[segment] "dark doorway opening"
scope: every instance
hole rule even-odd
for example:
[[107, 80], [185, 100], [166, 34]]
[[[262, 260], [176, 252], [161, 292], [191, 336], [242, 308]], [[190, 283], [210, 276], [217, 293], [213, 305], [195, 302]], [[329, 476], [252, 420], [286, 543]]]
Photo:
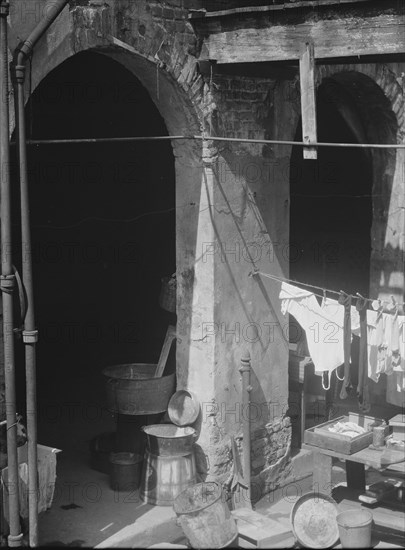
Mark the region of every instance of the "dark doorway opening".
[[[81, 432], [86, 439], [109, 426], [104, 388], [105, 380], [101, 373], [104, 366], [123, 363], [157, 362], [168, 324], [171, 320], [158, 304], [162, 277], [175, 273], [175, 180], [173, 152], [169, 141], [132, 142], [28, 146], [36, 317], [40, 335], [37, 352], [39, 443], [62, 448], [65, 452], [82, 443]], [[144, 87], [127, 69], [104, 55], [93, 53], [80, 53], [62, 64], [45, 78], [32, 95], [26, 108], [29, 137], [33, 139], [52, 139], [168, 135], [164, 122]], [[23, 396], [24, 378], [23, 373], [19, 382], [19, 396]]]
[[[370, 153], [367, 149], [334, 147], [318, 147], [318, 160], [303, 160], [302, 147], [293, 147], [291, 159], [290, 184], [291, 203], [290, 208], [290, 279], [339, 292], [341, 290], [354, 295], [358, 292], [365, 296], [369, 295], [372, 211], [372, 165]], [[328, 400], [331, 396], [326, 395], [319, 376], [309, 374], [311, 367], [306, 367], [305, 376], [309, 378], [304, 381], [303, 368], [298, 366], [302, 356], [307, 356], [304, 331], [291, 330], [290, 345], [290, 408], [293, 418], [293, 445], [299, 446], [303, 428], [323, 422], [327, 414]], [[366, 137], [359, 115], [342, 87], [335, 85], [329, 80], [320, 85], [317, 96], [317, 115], [318, 137], [319, 142], [355, 143]], [[302, 127], [299, 121], [295, 140], [302, 141]], [[322, 291], [314, 287], [313, 292], [322, 296]], [[357, 375], [353, 372], [353, 383]]]

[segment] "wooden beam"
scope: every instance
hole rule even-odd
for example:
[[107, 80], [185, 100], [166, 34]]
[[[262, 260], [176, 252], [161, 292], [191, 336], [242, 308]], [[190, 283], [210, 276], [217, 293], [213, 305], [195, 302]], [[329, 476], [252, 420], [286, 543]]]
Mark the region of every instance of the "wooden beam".
[[289, 9], [295, 10], [305, 8], [318, 8], [321, 6], [340, 6], [344, 4], [355, 4], [373, 1], [371, 0], [305, 0], [297, 1], [292, 2], [288, 2], [281, 4], [274, 4], [267, 6], [251, 6], [215, 11], [208, 11], [204, 9], [191, 9], [188, 18], [192, 20], [206, 18], [221, 17], [238, 14], [246, 14], [271, 12]]
[[[303, 141], [309, 143], [313, 143], [317, 141], [316, 106], [315, 60], [314, 57], [314, 45], [306, 42], [304, 50], [299, 60], [300, 76], [301, 103], [302, 125], [302, 131]], [[317, 159], [317, 152], [316, 147], [304, 147], [303, 154], [304, 159]]]
[[314, 45], [314, 54], [317, 59], [347, 57], [365, 55], [405, 54], [405, 14], [386, 13], [368, 17], [349, 17], [311, 21], [295, 24], [279, 24], [257, 29], [251, 19], [248, 28], [239, 28], [223, 32], [217, 24], [211, 33], [209, 25], [200, 31], [204, 38], [200, 59], [210, 59], [220, 63], [241, 63], [298, 60], [301, 53], [300, 49], [302, 44], [311, 41]]

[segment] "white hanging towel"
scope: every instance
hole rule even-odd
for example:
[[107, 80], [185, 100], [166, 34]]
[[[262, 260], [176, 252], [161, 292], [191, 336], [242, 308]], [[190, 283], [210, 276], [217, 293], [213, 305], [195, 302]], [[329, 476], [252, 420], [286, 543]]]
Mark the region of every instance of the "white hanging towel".
[[281, 311], [284, 315], [287, 313], [291, 314], [305, 331], [306, 335], [309, 352], [314, 366], [315, 374], [319, 375], [323, 375], [324, 371], [328, 373], [328, 387], [331, 372], [344, 363], [343, 330], [343, 316], [341, 322], [337, 322], [324, 311], [319, 304], [314, 294], [294, 286], [287, 283], [282, 283], [281, 289], [279, 297], [282, 300], [281, 305]]

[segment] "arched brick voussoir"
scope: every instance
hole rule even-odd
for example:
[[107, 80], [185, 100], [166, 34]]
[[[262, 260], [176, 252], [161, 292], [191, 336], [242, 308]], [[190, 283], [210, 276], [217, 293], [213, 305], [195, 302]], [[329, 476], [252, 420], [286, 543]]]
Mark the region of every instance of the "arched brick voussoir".
[[382, 63], [359, 64], [349, 65], [324, 65], [319, 67], [318, 80], [319, 84], [326, 77], [339, 78], [339, 74], [348, 72], [348, 71], [369, 77], [381, 90], [390, 103], [392, 111], [396, 116], [397, 122], [397, 135], [396, 137], [397, 143], [402, 143], [405, 133], [405, 104], [404, 91], [398, 80], [398, 76], [386, 65]]
[[[73, 55], [86, 51], [92, 51], [106, 55], [121, 63], [138, 78], [148, 91], [164, 119], [170, 135], [184, 135], [201, 134], [207, 107], [203, 79], [198, 72], [196, 57], [189, 52], [195, 51], [196, 38], [191, 27], [186, 18], [186, 10], [159, 9], [157, 4], [140, 1], [130, 3], [127, 11], [120, 9], [118, 3], [113, 2], [96, 5], [85, 5], [70, 4], [61, 14], [46, 34], [36, 45], [32, 65], [32, 72], [26, 84], [26, 102], [29, 98], [29, 91], [33, 92], [43, 79], [54, 69]], [[175, 151], [179, 149], [177, 143], [173, 141]], [[11, 119], [12, 131], [15, 123]], [[27, 85], [30, 79], [30, 91]]]

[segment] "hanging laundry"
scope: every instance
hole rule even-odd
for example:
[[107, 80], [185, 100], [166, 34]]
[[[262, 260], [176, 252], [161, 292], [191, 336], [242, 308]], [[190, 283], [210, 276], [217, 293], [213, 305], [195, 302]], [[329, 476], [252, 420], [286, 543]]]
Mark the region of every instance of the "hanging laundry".
[[368, 360], [367, 337], [367, 300], [361, 296], [357, 300], [356, 307], [359, 313], [360, 319], [360, 337], [359, 360], [358, 385], [357, 392], [360, 409], [364, 412], [368, 412], [370, 408], [368, 390]]
[[386, 398], [387, 403], [400, 407], [404, 410], [405, 408], [405, 372], [395, 372], [392, 376], [387, 377]]
[[344, 378], [343, 383], [340, 394], [340, 399], [346, 399], [348, 395], [347, 391], [350, 385], [350, 371], [351, 349], [352, 334], [351, 333], [351, 306], [352, 296], [345, 293], [341, 292], [338, 300], [339, 304], [343, 305], [344, 309], [344, 325], [343, 329], [344, 335]]
[[[403, 315], [401, 316], [398, 315], [397, 319], [398, 333], [398, 354], [393, 355], [393, 371], [400, 373], [405, 373], [405, 318]], [[396, 335], [392, 337], [394, 341], [393, 348], [395, 350]]]
[[[390, 326], [387, 321], [391, 314], [384, 313], [380, 314], [379, 311], [371, 310], [367, 310], [367, 369], [368, 377], [377, 383], [381, 373], [386, 373], [386, 361], [390, 353], [390, 349], [387, 343], [390, 339]], [[360, 329], [352, 326], [352, 333], [357, 336], [360, 336]], [[377, 300], [372, 307], [381, 307]]]
[[281, 290], [279, 297], [282, 300], [281, 305], [281, 310], [283, 314], [289, 313], [293, 316], [304, 330], [306, 334], [309, 352], [314, 365], [315, 374], [320, 375], [327, 371], [328, 387], [324, 388], [329, 390], [331, 372], [344, 363], [343, 334], [343, 322], [340, 324], [334, 321], [319, 304], [314, 294], [307, 291], [286, 283], [282, 283]]
[[387, 322], [386, 314], [383, 313], [383, 306], [380, 300], [377, 300], [373, 302], [372, 306], [374, 310], [368, 310], [367, 315], [368, 335], [367, 339], [368, 351], [368, 375], [373, 381], [377, 383], [382, 372], [385, 372], [385, 367], [388, 348], [386, 331], [387, 327]]
[[[321, 307], [327, 317], [331, 319], [340, 326], [343, 331], [344, 325], [344, 320], [345, 310], [344, 306], [340, 304], [338, 300], [336, 300], [329, 298], [324, 298]], [[351, 325], [351, 332], [359, 334], [360, 326], [360, 321], [359, 314], [355, 306], [352, 305], [350, 309]]]
[[395, 303], [392, 309], [392, 314], [389, 320], [391, 330], [390, 331], [390, 355], [387, 361], [386, 373], [389, 374], [395, 370], [395, 369], [400, 370], [401, 361], [400, 344], [400, 332], [398, 314], [398, 307]]
[[[344, 305], [333, 299], [328, 298], [324, 298], [322, 302], [322, 309], [327, 316], [343, 329], [344, 353], [345, 361], [347, 356], [350, 370], [350, 354], [352, 337], [352, 333], [355, 332], [359, 335], [360, 327], [360, 323], [359, 314], [355, 306], [348, 303], [352, 301], [351, 300], [350, 296], [345, 293], [342, 294], [347, 297], [346, 302], [348, 306], [346, 310]], [[347, 391], [343, 390], [350, 385], [350, 378], [349, 382], [343, 385], [342, 388], [340, 398], [344, 400], [347, 396]], [[338, 379], [344, 380], [344, 377]], [[345, 371], [347, 374], [347, 366]], [[345, 326], [345, 320], [346, 322], [346, 329]]]
[[405, 409], [405, 320], [404, 316], [398, 316], [399, 340], [399, 352], [400, 358], [397, 366], [393, 367], [393, 374], [387, 377], [386, 400], [389, 403]]

